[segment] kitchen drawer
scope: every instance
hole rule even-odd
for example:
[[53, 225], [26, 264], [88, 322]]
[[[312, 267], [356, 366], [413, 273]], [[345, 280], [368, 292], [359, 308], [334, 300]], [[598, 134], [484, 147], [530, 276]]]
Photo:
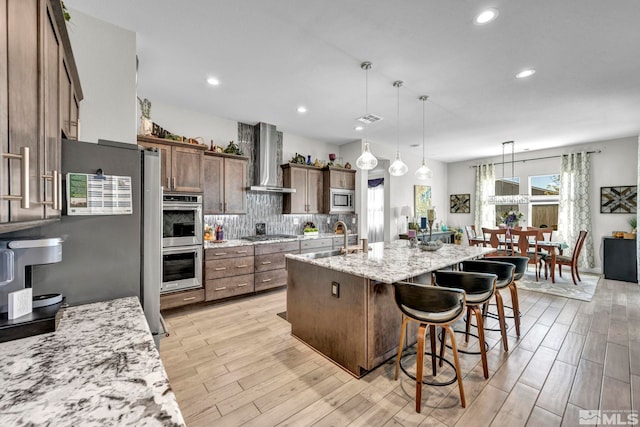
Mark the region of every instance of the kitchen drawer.
[[230, 259], [217, 259], [205, 261], [205, 280], [217, 279], [224, 277], [252, 274], [254, 271], [254, 256], [241, 256]]
[[178, 307], [186, 305], [204, 301], [205, 297], [205, 293], [204, 289], [200, 288], [200, 289], [178, 292], [160, 295], [160, 308], [161, 310]]
[[[335, 250], [344, 246], [344, 237], [342, 236], [335, 236], [337, 237], [333, 237], [333, 246]], [[348, 238], [348, 242], [349, 246], [357, 246], [358, 244], [358, 235], [353, 234], [355, 235], [349, 235]]]
[[285, 268], [285, 253], [274, 253], [276, 254], [261, 255], [255, 257], [255, 271], [256, 273], [264, 271], [267, 271]]
[[278, 243], [260, 244], [255, 246], [255, 255], [260, 255], [276, 253], [281, 252], [294, 253], [298, 253], [300, 247], [300, 243], [297, 239], [296, 241]]
[[329, 246], [323, 247], [311, 248], [303, 250], [300, 251], [300, 254], [315, 253], [319, 252], [332, 251], [334, 246], [330, 245]]
[[205, 249], [205, 260], [223, 259], [236, 257], [253, 256], [254, 254], [254, 246], [250, 245], [243, 246], [239, 246], [220, 248]]
[[284, 269], [280, 269], [276, 270], [268, 271], [257, 273], [255, 275], [255, 291], [259, 291], [263, 290], [287, 285], [287, 271]]
[[[307, 249], [329, 248], [330, 251], [332, 247], [332, 238], [330, 237], [328, 238], [323, 238], [300, 240], [300, 247], [301, 253], [308, 253]], [[313, 252], [317, 252], [320, 250], [315, 250]]]
[[206, 301], [209, 301], [254, 292], [254, 274], [247, 274], [245, 275], [209, 280], [205, 281], [205, 291]]

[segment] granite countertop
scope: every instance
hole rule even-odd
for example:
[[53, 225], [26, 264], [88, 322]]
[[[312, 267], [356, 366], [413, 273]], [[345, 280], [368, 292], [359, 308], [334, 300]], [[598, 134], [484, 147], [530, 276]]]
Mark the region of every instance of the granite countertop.
[[[343, 238], [343, 234], [325, 233], [321, 233], [317, 236], [307, 236], [301, 235], [294, 237], [260, 241], [251, 241], [240, 239], [233, 239], [220, 241], [204, 240], [203, 245], [204, 249], [210, 249], [231, 247], [242, 246], [259, 245], [277, 243], [296, 241], [303, 240], [323, 238], [329, 238], [338, 237]], [[357, 236], [357, 234], [350, 233], [348, 236]]]
[[155, 346], [138, 299], [133, 296], [109, 301], [67, 308], [55, 332], [7, 342], [0, 344], [0, 419], [3, 426], [31, 426], [35, 425], [80, 426], [128, 425], [143, 426], [183, 426], [184, 421]]
[[361, 252], [322, 258], [311, 258], [305, 255], [287, 254], [286, 257], [322, 267], [386, 283], [392, 283], [400, 281], [452, 265], [465, 260], [481, 257], [485, 254], [496, 251], [492, 248], [446, 244], [440, 249], [434, 252], [424, 251], [418, 248], [410, 248], [407, 240], [397, 240], [390, 243], [374, 243], [369, 245], [370, 249], [367, 253]]

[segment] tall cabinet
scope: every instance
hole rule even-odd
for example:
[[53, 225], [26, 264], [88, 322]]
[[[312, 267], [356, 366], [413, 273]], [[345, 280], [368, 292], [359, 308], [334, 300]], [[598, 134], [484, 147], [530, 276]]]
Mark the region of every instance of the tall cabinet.
[[36, 226], [60, 218], [62, 206], [61, 151], [61, 138], [77, 139], [79, 105], [82, 95], [79, 79], [59, 0], [0, 0], [0, 22], [7, 24], [0, 27], [0, 140], [0, 233]]
[[248, 158], [235, 155], [216, 153], [206, 150], [204, 160], [204, 187], [203, 208], [204, 214], [243, 214], [247, 212], [246, 194], [247, 184], [247, 170]]
[[283, 214], [304, 214], [321, 213], [323, 210], [323, 171], [317, 167], [289, 163], [280, 166], [283, 170], [283, 186], [286, 188], [294, 188], [297, 192], [284, 194], [283, 203]]

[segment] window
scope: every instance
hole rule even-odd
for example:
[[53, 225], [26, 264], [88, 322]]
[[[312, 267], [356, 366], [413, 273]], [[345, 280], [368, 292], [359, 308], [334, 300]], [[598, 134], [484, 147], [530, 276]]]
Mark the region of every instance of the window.
[[545, 226], [557, 230], [558, 216], [559, 185], [560, 178], [560, 174], [548, 174], [550, 175], [529, 176], [529, 192], [530, 198], [528, 225], [535, 227]]
[[[495, 195], [499, 196], [510, 195], [516, 195], [520, 194], [520, 177], [510, 177], [508, 178], [500, 178], [495, 180]], [[504, 213], [513, 210], [515, 211], [520, 210], [518, 204], [512, 205], [497, 204], [495, 207], [496, 221], [499, 226], [500, 224], [500, 219]]]

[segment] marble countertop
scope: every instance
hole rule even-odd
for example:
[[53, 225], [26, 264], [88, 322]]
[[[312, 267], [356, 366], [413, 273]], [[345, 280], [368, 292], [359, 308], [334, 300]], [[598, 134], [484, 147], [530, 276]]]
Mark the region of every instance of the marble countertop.
[[446, 244], [440, 249], [434, 252], [424, 251], [418, 248], [410, 248], [407, 240], [396, 240], [390, 243], [376, 243], [370, 244], [368, 253], [361, 252], [322, 258], [310, 258], [304, 255], [287, 254], [286, 258], [292, 259], [338, 271], [386, 283], [392, 283], [400, 281], [452, 265], [466, 260], [480, 257], [496, 250], [491, 248]]
[[12, 341], [0, 344], [0, 419], [3, 426], [32, 426], [36, 425], [79, 426], [132, 425], [139, 426], [183, 426], [184, 421], [148, 327], [138, 298], [131, 297], [67, 308], [55, 332]]

